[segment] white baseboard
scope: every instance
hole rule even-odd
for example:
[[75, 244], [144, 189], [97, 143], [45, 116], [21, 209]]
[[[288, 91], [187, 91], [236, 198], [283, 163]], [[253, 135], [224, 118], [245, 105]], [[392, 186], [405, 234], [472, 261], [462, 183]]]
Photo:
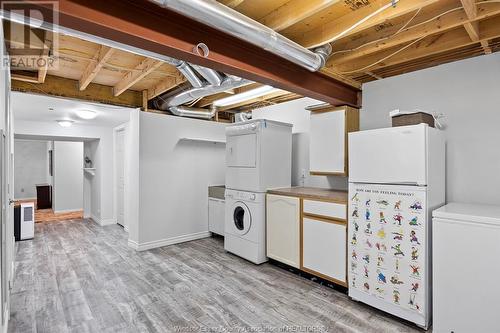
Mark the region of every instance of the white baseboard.
[[78, 212], [82, 211], [82, 209], [68, 209], [64, 210], [54, 210], [54, 213], [57, 214], [65, 213]]
[[129, 239], [128, 242], [128, 246], [135, 250], [138, 250], [139, 245], [138, 244], [138, 243], [134, 241]]
[[178, 236], [165, 239], [158, 240], [147, 242], [139, 243], [129, 240], [128, 245], [138, 251], [142, 251], [160, 247], [181, 243], [198, 239], [210, 237], [211, 233], [207, 231], [203, 231], [205, 232], [200, 232], [191, 234]]
[[109, 225], [116, 224], [116, 219], [101, 219], [95, 216], [96, 215], [91, 215], [90, 218], [95, 221], [95, 222], [101, 226], [105, 226]]

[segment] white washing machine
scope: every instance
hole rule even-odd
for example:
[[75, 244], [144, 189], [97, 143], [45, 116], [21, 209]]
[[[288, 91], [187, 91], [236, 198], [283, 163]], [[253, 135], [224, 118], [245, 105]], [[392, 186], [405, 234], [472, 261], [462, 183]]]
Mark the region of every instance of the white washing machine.
[[252, 262], [256, 264], [260, 264], [267, 261], [266, 252], [266, 240], [265, 231], [266, 227], [265, 220], [265, 193], [260, 193], [226, 189], [225, 196], [226, 203], [225, 206], [225, 233], [224, 248], [228, 251]]
[[252, 192], [265, 192], [270, 188], [291, 187], [292, 132], [292, 125], [285, 123], [263, 119], [258, 119], [234, 124], [226, 127], [226, 188]]

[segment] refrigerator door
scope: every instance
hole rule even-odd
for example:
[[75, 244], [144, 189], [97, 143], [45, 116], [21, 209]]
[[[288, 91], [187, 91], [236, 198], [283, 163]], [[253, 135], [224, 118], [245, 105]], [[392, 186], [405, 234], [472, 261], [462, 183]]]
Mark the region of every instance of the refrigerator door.
[[429, 305], [428, 273], [429, 269], [427, 233], [429, 229], [426, 208], [426, 187], [389, 185], [357, 184], [352, 182], [349, 186], [349, 221], [348, 232], [349, 236], [348, 265], [349, 296], [355, 299], [415, 323], [426, 328], [429, 321]]
[[426, 169], [427, 161], [427, 134], [428, 126], [424, 124], [419, 125], [398, 127], [372, 130], [349, 133], [349, 181], [359, 183], [401, 184], [420, 185], [427, 185]]

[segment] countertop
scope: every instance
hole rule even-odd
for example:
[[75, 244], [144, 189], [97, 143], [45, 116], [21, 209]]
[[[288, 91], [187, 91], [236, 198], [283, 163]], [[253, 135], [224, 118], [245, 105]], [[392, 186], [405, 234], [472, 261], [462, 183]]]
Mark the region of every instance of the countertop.
[[270, 190], [267, 191], [267, 193], [272, 194], [297, 197], [308, 199], [325, 200], [333, 202], [347, 204], [348, 200], [348, 195], [347, 191], [343, 191], [330, 189], [307, 187], [293, 187], [289, 188], [285, 188]]

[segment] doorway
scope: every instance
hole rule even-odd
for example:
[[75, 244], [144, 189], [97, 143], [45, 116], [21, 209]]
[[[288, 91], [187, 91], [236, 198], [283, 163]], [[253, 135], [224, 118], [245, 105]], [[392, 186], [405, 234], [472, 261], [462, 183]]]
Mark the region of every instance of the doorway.
[[114, 133], [115, 135], [115, 194], [116, 201], [115, 206], [117, 220], [117, 224], [121, 225], [126, 230], [128, 229], [125, 220], [125, 148], [126, 126], [121, 126], [116, 128]]

